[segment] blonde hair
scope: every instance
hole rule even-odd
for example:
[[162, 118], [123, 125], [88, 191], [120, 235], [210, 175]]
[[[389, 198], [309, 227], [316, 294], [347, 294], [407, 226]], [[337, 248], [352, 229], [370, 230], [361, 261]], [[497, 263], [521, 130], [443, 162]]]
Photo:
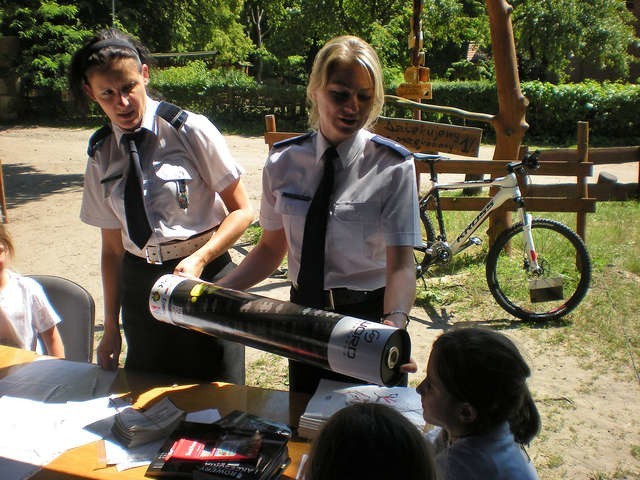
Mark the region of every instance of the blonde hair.
[[13, 258], [15, 251], [12, 239], [8, 231], [4, 225], [0, 224], [0, 244], [4, 245], [8, 252], [9, 257]]
[[314, 92], [326, 86], [333, 68], [336, 63], [351, 64], [358, 64], [367, 69], [372, 80], [374, 92], [372, 108], [363, 128], [368, 128], [374, 123], [381, 111], [384, 103], [384, 89], [382, 67], [377, 54], [371, 46], [359, 37], [349, 35], [336, 37], [328, 41], [316, 55], [307, 88], [307, 101], [309, 109], [309, 123], [312, 128], [317, 129], [319, 124], [319, 114], [316, 102], [312, 97]]

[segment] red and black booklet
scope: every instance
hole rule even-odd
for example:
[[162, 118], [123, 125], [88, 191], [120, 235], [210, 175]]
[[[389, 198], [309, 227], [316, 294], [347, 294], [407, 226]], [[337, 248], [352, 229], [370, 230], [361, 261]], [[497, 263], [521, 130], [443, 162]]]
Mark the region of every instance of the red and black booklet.
[[286, 425], [240, 411], [235, 411], [212, 424], [206, 424], [183, 421], [170, 436], [160, 449], [148, 468], [145, 475], [151, 477], [163, 477], [167, 476], [193, 478], [208, 480], [240, 479], [247, 480], [271, 480], [277, 478], [289, 462], [287, 443], [291, 435], [291, 430]]

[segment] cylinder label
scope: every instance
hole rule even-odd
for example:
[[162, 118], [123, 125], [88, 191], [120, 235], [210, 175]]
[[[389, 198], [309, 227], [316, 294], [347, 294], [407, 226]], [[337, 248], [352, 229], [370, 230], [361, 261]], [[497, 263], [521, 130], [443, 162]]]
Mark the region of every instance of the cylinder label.
[[149, 296], [149, 308], [152, 316], [158, 320], [168, 323], [173, 323], [170, 301], [171, 295], [175, 287], [187, 279], [186, 278], [174, 275], [164, 275], [157, 280], [152, 289]]
[[380, 385], [384, 383], [382, 378], [381, 361], [388, 338], [397, 330], [390, 326], [352, 317], [343, 317], [334, 327], [330, 336], [327, 353], [329, 366], [332, 370]]

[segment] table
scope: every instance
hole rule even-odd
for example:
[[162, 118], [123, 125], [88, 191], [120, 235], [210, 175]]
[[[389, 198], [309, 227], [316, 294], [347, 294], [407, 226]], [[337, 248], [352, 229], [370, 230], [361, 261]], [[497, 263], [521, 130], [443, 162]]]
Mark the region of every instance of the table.
[[[304, 410], [309, 399], [307, 395], [218, 382], [206, 384], [191, 382], [187, 379], [148, 374], [120, 369], [111, 387], [112, 393], [128, 394], [135, 406], [142, 407], [167, 395], [179, 408], [189, 412], [207, 408], [217, 408], [223, 416], [235, 409], [241, 410], [295, 426]], [[36, 480], [83, 479], [123, 479], [139, 480], [149, 478], [144, 476], [146, 466], [118, 472], [114, 467], [108, 467], [98, 462], [100, 442], [94, 442], [69, 450], [44, 467], [32, 478]], [[37, 357], [36, 353], [0, 345], [0, 378], [9, 374], [22, 364], [29, 363]], [[295, 479], [301, 457], [309, 448], [309, 443], [292, 439], [288, 444], [291, 463], [282, 476], [286, 479]]]

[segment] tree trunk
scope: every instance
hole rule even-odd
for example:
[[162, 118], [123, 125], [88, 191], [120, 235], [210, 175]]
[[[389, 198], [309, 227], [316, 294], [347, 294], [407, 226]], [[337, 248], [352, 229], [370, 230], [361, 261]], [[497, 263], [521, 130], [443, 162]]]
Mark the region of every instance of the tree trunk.
[[[499, 110], [494, 120], [493, 125], [496, 135], [496, 144], [493, 158], [497, 160], [517, 160], [521, 143], [528, 126], [525, 117], [528, 101], [521, 92], [517, 63], [515, 44], [511, 20], [512, 7], [506, 0], [486, 0], [491, 32], [491, 37], [495, 67]], [[497, 234], [510, 224], [509, 214], [506, 210], [500, 209], [490, 218], [489, 237], [492, 244]]]

